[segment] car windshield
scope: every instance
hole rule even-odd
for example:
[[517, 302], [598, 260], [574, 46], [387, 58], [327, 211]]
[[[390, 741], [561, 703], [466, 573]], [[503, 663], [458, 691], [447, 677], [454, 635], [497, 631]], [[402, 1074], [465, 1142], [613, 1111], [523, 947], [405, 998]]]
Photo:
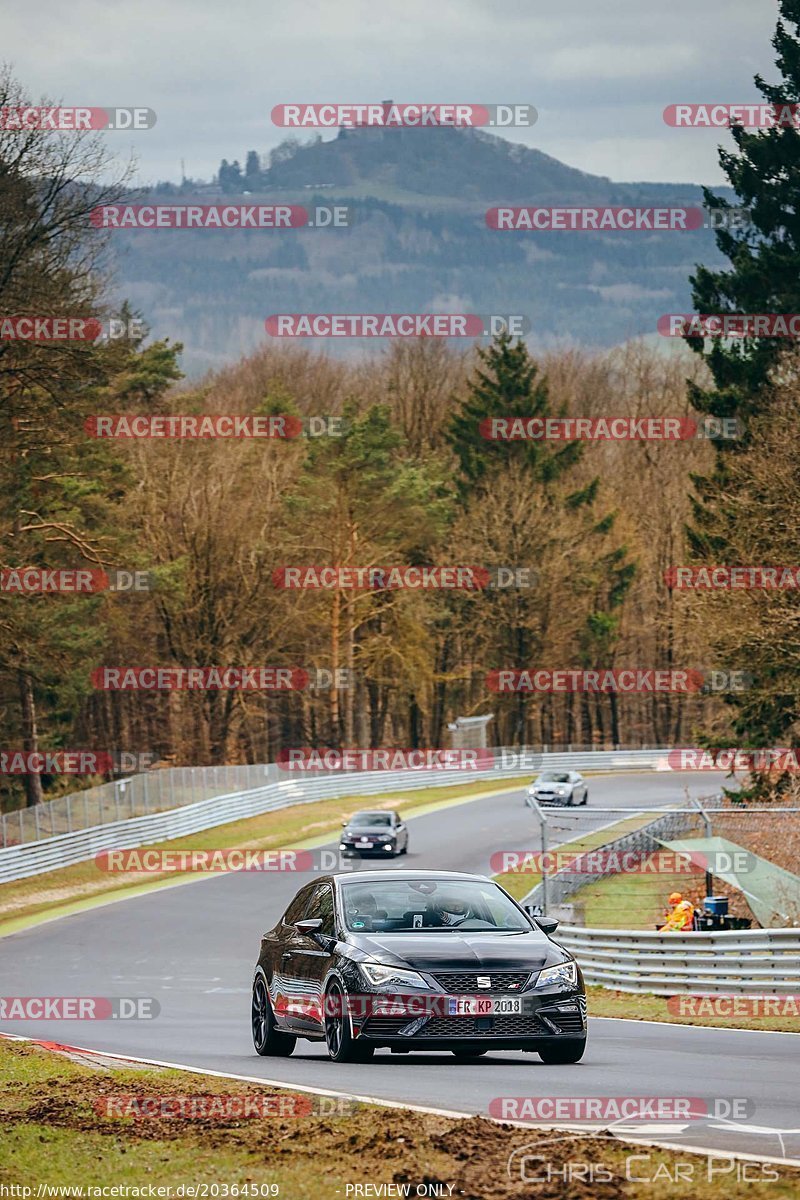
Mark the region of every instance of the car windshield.
[[412, 879], [402, 881], [348, 882], [342, 885], [342, 908], [345, 927], [354, 932], [398, 933], [436, 931], [440, 932], [483, 931], [508, 932], [530, 932], [531, 926], [526, 917], [493, 882]]
[[391, 818], [390, 814], [378, 812], [359, 812], [352, 816], [349, 823], [352, 826], [377, 826], [382, 827], [391, 825]]
[[536, 780], [537, 783], [552, 783], [552, 782], [564, 784], [569, 782], [569, 775], [566, 773], [548, 772], [543, 772]]

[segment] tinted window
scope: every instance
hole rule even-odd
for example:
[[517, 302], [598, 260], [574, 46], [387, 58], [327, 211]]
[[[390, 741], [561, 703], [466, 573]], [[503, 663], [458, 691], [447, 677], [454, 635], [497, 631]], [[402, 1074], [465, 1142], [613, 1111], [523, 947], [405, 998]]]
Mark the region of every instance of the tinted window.
[[329, 885], [323, 885], [315, 891], [304, 915], [305, 919], [321, 918], [323, 923], [319, 933], [332, 937], [335, 936], [334, 908], [332, 891]]
[[378, 812], [360, 812], [355, 814], [350, 820], [350, 824], [354, 826], [390, 826], [392, 822], [392, 815], [388, 813]]
[[284, 925], [290, 925], [302, 918], [306, 908], [313, 885], [306, 885], [291, 902], [283, 916], [282, 921]]

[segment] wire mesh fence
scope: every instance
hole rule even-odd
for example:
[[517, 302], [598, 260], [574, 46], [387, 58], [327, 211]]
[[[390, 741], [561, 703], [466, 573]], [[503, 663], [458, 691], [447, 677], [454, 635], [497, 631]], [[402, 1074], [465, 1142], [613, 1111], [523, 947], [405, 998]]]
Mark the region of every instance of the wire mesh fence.
[[539, 845], [530, 861], [536, 875], [525, 901], [561, 909], [562, 918], [576, 924], [605, 929], [655, 929], [663, 923], [669, 896], [677, 891], [701, 910], [709, 893], [724, 898], [732, 921], [774, 927], [800, 927], [800, 805], [783, 802], [743, 806], [722, 795], [687, 802], [668, 811], [638, 809], [638, 827], [630, 809], [559, 810], [539, 809]]
[[180, 807], [217, 796], [253, 789], [278, 780], [279, 770], [275, 764], [239, 765], [165, 768], [117, 780], [54, 799], [39, 805], [4, 814], [0, 823], [0, 845], [4, 848]]
[[[161, 768], [105, 783], [47, 801], [40, 805], [3, 814], [0, 818], [0, 849], [184, 806], [207, 799], [262, 787], [266, 784], [291, 781], [304, 782], [359, 774], [325, 769], [295, 774], [273, 763], [257, 764]], [[653, 767], [669, 748], [653, 746], [594, 746], [573, 744], [561, 746], [494, 748], [479, 751], [478, 769], [406, 772], [416, 778], [411, 786], [419, 786], [420, 775], [426, 777], [428, 786], [515, 774], [534, 774], [543, 766], [625, 770]], [[374, 790], [380, 791], [380, 778], [398, 773], [374, 771], [378, 784]], [[393, 777], [389, 786], [400, 786]]]

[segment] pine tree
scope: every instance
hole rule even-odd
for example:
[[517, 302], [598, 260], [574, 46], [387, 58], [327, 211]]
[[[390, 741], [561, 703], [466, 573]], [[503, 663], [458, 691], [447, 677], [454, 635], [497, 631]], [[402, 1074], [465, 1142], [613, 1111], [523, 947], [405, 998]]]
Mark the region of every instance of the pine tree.
[[466, 493], [493, 473], [504, 468], [512, 461], [521, 461], [537, 480], [546, 481], [556, 478], [580, 459], [583, 449], [580, 442], [567, 442], [555, 450], [549, 442], [535, 440], [507, 441], [486, 439], [481, 432], [482, 425], [493, 418], [544, 418], [555, 415], [550, 406], [546, 381], [539, 377], [538, 367], [521, 339], [515, 344], [508, 333], [497, 336], [487, 349], [478, 348], [480, 366], [474, 374], [468, 394], [450, 423], [448, 440], [458, 460], [462, 493]]
[[[714, 270], [701, 266], [691, 278], [694, 305], [698, 313], [800, 313], [800, 131], [788, 119], [784, 121], [772, 128], [754, 131], [735, 125], [730, 128], [736, 151], [720, 149], [719, 162], [742, 204], [750, 212], [750, 223], [741, 228], [726, 228], [723, 220], [716, 232], [717, 245], [730, 262], [730, 269]], [[745, 425], [749, 416], [762, 410], [777, 366], [793, 349], [785, 338], [714, 339], [709, 349], [701, 337], [686, 338], [692, 349], [702, 355], [713, 376], [713, 388], [691, 387], [691, 400], [697, 409], [725, 418], [739, 418]], [[782, 105], [800, 105], [800, 0], [780, 0], [781, 19], [772, 40], [782, 78], [781, 84], [770, 84], [757, 74], [755, 85], [780, 118]], [[724, 213], [731, 205], [705, 188], [706, 206]]]
[[261, 167], [258, 153], [254, 149], [247, 152], [245, 171], [245, 180], [250, 188], [259, 184], [261, 179]]
[[[758, 74], [754, 83], [779, 120], [774, 127], [752, 132], [739, 125], [730, 128], [736, 150], [720, 150], [719, 161], [741, 204], [750, 212], [750, 223], [741, 229], [721, 227], [716, 232], [717, 245], [730, 262], [730, 268], [717, 271], [700, 266], [692, 278], [694, 306], [699, 313], [800, 313], [800, 130], [794, 127], [792, 111], [782, 106], [800, 104], [800, 0], [780, 0], [780, 15], [773, 41], [781, 83], [769, 84]], [[694, 478], [693, 519], [687, 535], [695, 558], [711, 565], [736, 562], [738, 509], [731, 501], [736, 456], [749, 453], [755, 425], [781, 407], [775, 389], [797, 379], [797, 348], [784, 338], [714, 339], [709, 347], [701, 337], [686, 340], [704, 359], [713, 378], [711, 387], [690, 386], [690, 397], [696, 409], [724, 418], [738, 418], [744, 435], [739, 441], [720, 442], [713, 474]], [[795, 699], [770, 682], [774, 674], [765, 660], [752, 688], [729, 697], [735, 734], [751, 745], [770, 745], [776, 737], [788, 736], [795, 722]], [[741, 668], [740, 654], [758, 671], [735, 627], [724, 629], [725, 665]], [[723, 213], [731, 206], [706, 189], [706, 205]], [[762, 518], [768, 525], [775, 515], [767, 507]]]

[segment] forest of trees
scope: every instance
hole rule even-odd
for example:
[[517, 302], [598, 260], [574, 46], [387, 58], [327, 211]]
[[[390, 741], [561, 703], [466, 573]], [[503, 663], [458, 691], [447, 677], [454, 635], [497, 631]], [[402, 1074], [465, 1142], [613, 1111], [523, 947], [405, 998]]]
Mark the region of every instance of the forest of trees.
[[[132, 337], [96, 343], [0, 341], [0, 570], [91, 566], [151, 572], [152, 592], [0, 596], [0, 723], [6, 748], [86, 747], [147, 752], [163, 763], [268, 762], [287, 746], [445, 746], [455, 717], [494, 713], [488, 736], [492, 745], [627, 744], [795, 745], [798, 735], [800, 608], [795, 592], [687, 592], [669, 588], [665, 576], [676, 563], [798, 564], [798, 350], [790, 341], [741, 339], [733, 345], [696, 341], [669, 356], [636, 341], [604, 354], [568, 350], [532, 359], [524, 344], [500, 337], [483, 349], [454, 350], [440, 340], [396, 341], [364, 362], [342, 363], [305, 349], [275, 343], [194, 385], [182, 380], [178, 345]], [[87, 213], [124, 193], [96, 135], [0, 133], [0, 311], [107, 317], [104, 246]], [[722, 273], [699, 267], [692, 282], [699, 312], [799, 312], [800, 299], [800, 132], [785, 126], [755, 133], [736, 129], [722, 166], [754, 223], [716, 236], [730, 266]], [[748, 671], [753, 685], [740, 694], [498, 695], [487, 688], [487, 673], [498, 668], [623, 668]], [[493, 416], [692, 416], [739, 417], [746, 436], [725, 446], [710, 441], [488, 442], [479, 433], [480, 420]], [[533, 569], [534, 586], [474, 591], [288, 591], [275, 586], [274, 573], [287, 565], [506, 565]], [[276, 440], [102, 440], [87, 435], [86, 419], [101, 413], [288, 414], [342, 417], [342, 435]], [[345, 670], [350, 686], [275, 694], [250, 691], [113, 692], [94, 689], [90, 673], [99, 666], [280, 666]], [[800, 101], [800, 2], [784, 0], [776, 44], [782, 83], [759, 83], [766, 98]], [[76, 781], [30, 775], [0, 778], [3, 806], [37, 803]], [[0, 106], [22, 104], [23, 91], [8, 71], [0, 80]]]

